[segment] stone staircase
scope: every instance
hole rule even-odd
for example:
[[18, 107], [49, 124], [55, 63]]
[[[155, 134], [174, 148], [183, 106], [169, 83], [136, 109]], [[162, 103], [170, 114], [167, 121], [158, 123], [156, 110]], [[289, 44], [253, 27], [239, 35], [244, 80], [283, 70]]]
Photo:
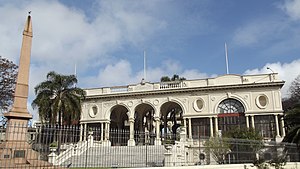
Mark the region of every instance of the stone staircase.
[[163, 166], [164, 160], [164, 154], [165, 150], [164, 146], [157, 146], [152, 145], [148, 146], [112, 146], [106, 147], [108, 146], [91, 147], [85, 152], [78, 156], [73, 156], [68, 159], [61, 164], [61, 166], [80, 167], [134, 167], [138, 167]]

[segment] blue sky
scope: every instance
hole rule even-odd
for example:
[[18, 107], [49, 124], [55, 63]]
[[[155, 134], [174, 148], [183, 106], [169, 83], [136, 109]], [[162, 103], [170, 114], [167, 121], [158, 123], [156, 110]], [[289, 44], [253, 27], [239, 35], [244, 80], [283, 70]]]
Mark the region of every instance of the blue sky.
[[271, 73], [268, 67], [277, 72], [286, 83], [282, 91], [284, 96], [288, 94], [287, 90], [291, 82], [300, 72], [300, 0], [223, 0], [190, 0], [186, 1], [176, 0], [118, 0], [114, 1], [74, 0], [0, 0], [0, 16], [2, 16], [0, 24], [0, 55], [18, 63], [22, 36], [22, 31], [28, 11], [32, 11], [33, 27], [34, 32], [31, 63], [30, 86], [30, 100], [34, 99], [33, 87], [38, 83], [45, 80], [46, 73], [52, 70], [65, 74], [73, 74], [76, 63], [79, 86], [84, 88], [139, 83], [143, 75], [143, 51], [146, 50], [147, 58], [147, 80], [151, 82], [158, 82], [161, 76], [177, 74], [188, 79], [213, 77], [226, 74], [224, 43], [228, 43], [229, 71], [233, 74], [246, 74]]

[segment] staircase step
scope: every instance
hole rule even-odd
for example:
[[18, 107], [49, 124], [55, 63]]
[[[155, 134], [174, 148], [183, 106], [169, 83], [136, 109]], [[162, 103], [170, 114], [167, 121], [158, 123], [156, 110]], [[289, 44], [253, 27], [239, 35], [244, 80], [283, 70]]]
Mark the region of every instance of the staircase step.
[[85, 167], [83, 166], [92, 167], [139, 167], [154, 166], [158, 166], [156, 165], [162, 166], [164, 158], [164, 153], [165, 151], [164, 146], [134, 146], [130, 147], [126, 146], [112, 146], [110, 147], [92, 147], [90, 148], [79, 156], [74, 156], [65, 161], [62, 165], [63, 166], [71, 165], [71, 167]]

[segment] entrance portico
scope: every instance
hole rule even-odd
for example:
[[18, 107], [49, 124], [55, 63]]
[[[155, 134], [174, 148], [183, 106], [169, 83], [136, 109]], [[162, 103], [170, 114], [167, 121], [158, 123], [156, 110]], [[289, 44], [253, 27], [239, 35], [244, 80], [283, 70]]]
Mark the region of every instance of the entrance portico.
[[[281, 118], [283, 113], [281, 102], [281, 95], [280, 90], [284, 83], [283, 81], [279, 79], [277, 74], [264, 74], [260, 75], [248, 75], [244, 76], [234, 75], [226, 75], [208, 79], [178, 81], [165, 83], [147, 83], [118, 87], [91, 89], [86, 89], [87, 99], [83, 102], [81, 122], [82, 130], [86, 130], [91, 123], [98, 123], [102, 130], [100, 134], [104, 140], [106, 139], [111, 141], [113, 145], [122, 145], [125, 143], [131, 146], [149, 144], [159, 145], [168, 139], [176, 139], [180, 126], [185, 126], [187, 137], [189, 140], [193, 140], [193, 135], [199, 135], [199, 137], [214, 137], [236, 127], [257, 129], [266, 139], [280, 138], [285, 135], [284, 124]], [[109, 135], [107, 132], [115, 129], [128, 131], [125, 140], [115, 139], [118, 135]], [[148, 140], [145, 140], [146, 136], [134, 134], [137, 132], [143, 132], [148, 133]], [[168, 137], [168, 133], [174, 135], [172, 138]], [[269, 122], [267, 126], [265, 121]]]

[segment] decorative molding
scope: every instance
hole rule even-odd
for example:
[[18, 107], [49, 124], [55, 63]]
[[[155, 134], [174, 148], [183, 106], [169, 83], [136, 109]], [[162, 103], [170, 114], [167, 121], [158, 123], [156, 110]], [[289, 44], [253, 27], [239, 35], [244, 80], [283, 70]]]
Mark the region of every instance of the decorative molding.
[[[267, 95], [263, 94], [261, 94], [256, 97], [255, 102], [258, 108], [263, 109], [265, 109], [269, 104], [269, 97], [268, 99]], [[265, 99], [263, 100], [260, 99]]]
[[231, 92], [226, 92], [227, 98], [231, 98], [231, 94], [232, 96]]
[[159, 102], [159, 100], [157, 99], [153, 101], [153, 104], [156, 106], [158, 106]]
[[130, 101], [126, 104], [130, 107], [134, 106], [133, 105], [133, 101]]
[[[196, 112], [200, 112], [204, 109], [205, 105], [205, 101], [201, 98], [197, 98], [199, 99], [194, 100], [193, 105], [193, 107]], [[201, 102], [200, 106], [201, 106], [203, 107], [199, 107], [199, 102]]]
[[115, 102], [104, 102], [103, 104], [104, 108], [107, 108], [113, 106], [111, 105], [115, 105]]

